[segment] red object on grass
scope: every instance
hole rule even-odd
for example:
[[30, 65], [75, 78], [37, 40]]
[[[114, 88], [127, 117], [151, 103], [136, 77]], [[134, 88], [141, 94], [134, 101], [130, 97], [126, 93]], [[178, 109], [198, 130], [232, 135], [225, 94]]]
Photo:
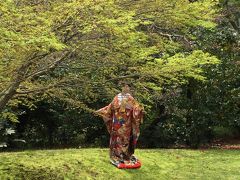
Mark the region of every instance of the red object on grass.
[[116, 166], [120, 169], [134, 169], [142, 167], [141, 166], [141, 162], [138, 160], [137, 162], [133, 164], [128, 164], [120, 163]]

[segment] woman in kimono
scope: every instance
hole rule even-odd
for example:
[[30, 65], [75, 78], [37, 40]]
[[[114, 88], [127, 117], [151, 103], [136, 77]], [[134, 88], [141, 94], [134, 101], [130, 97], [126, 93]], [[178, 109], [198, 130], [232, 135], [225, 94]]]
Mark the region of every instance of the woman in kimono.
[[119, 168], [137, 168], [141, 166], [140, 162], [134, 155], [134, 151], [140, 132], [139, 127], [143, 120], [143, 108], [130, 94], [130, 89], [128, 85], [126, 85], [122, 88], [122, 92], [115, 96], [113, 100], [109, 105], [98, 110], [96, 113], [102, 117], [107, 127], [107, 129], [110, 135], [110, 159], [111, 163]]

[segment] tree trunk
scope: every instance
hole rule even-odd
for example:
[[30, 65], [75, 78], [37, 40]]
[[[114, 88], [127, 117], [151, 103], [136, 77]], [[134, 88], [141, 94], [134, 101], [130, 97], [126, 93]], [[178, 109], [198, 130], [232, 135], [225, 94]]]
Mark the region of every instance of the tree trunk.
[[15, 94], [17, 89], [19, 86], [21, 82], [22, 81], [17, 81], [13, 83], [3, 95], [0, 100], [0, 112], [2, 112], [4, 108], [9, 101]]
[[22, 82], [26, 79], [25, 74], [28, 68], [29, 68], [36, 58], [42, 58], [46, 56], [47, 54], [46, 52], [46, 54], [39, 56], [36, 54], [35, 54], [23, 64], [16, 70], [16, 78], [13, 79], [13, 83], [9, 86], [5, 92], [1, 93], [0, 94], [0, 114], [4, 109], [4, 108], [7, 104], [13, 97], [16, 93], [16, 91], [21, 83]]
[[4, 108], [9, 101], [10, 99], [11, 101], [12, 97], [16, 94], [16, 90], [19, 88], [19, 84], [20, 85], [22, 81], [24, 81], [23, 77], [28, 67], [30, 66], [31, 62], [30, 60], [24, 64], [18, 69], [16, 70], [17, 74], [15, 79], [14, 77], [12, 84], [8, 87], [6, 91], [1, 94], [0, 99], [0, 114], [4, 109]]

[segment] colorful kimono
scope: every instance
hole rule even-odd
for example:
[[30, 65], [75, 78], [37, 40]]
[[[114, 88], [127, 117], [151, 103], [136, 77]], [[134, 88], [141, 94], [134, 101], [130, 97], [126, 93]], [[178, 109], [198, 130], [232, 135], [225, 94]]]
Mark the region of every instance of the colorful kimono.
[[140, 132], [139, 127], [143, 120], [143, 108], [129, 93], [125, 94], [119, 93], [108, 106], [102, 108], [97, 111], [98, 114], [102, 116], [105, 123], [107, 127], [107, 129], [110, 134], [110, 160], [114, 166], [115, 164], [118, 168], [120, 164], [128, 164], [133, 165], [139, 162], [137, 158], [133, 155]]

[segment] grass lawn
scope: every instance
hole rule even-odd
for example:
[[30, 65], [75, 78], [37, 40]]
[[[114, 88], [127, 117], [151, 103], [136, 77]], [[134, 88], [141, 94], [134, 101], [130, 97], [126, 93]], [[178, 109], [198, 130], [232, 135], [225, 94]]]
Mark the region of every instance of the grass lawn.
[[145, 150], [137, 149], [135, 154], [142, 162], [142, 166], [140, 169], [130, 170], [119, 170], [109, 163], [108, 154], [108, 149], [88, 148], [90, 149], [75, 149], [53, 150], [32, 150], [20, 152], [4, 152], [0, 153], [0, 180], [9, 179], [39, 179], [43, 180], [48, 179], [52, 179], [56, 180], [61, 179], [112, 179], [116, 180], [121, 179], [141, 179], [148, 180], [157, 179], [159, 180], [164, 179], [168, 180], [175, 179], [189, 179], [193, 180], [198, 179], [206, 180], [210, 179], [225, 180], [240, 180], [240, 150], [191, 150], [169, 149], [151, 149]]

